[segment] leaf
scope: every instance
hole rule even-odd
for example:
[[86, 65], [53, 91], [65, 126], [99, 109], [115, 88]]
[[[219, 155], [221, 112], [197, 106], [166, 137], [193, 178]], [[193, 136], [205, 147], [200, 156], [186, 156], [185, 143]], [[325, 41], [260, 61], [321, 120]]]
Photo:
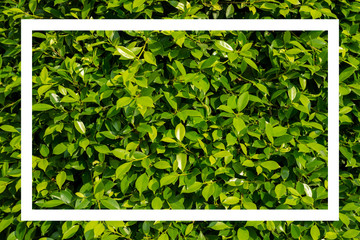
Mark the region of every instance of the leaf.
[[164, 95], [166, 99], [170, 105], [174, 110], [177, 110], [177, 103], [175, 97], [168, 92], [164, 92]]
[[213, 155], [213, 156], [217, 158], [221, 158], [231, 156], [233, 156], [230, 152], [226, 151], [221, 151], [216, 153]]
[[82, 121], [76, 120], [78, 121], [74, 121], [74, 124], [76, 129], [79, 133], [84, 134], [86, 133], [86, 129], [84, 123]]
[[173, 139], [168, 137], [164, 137], [166, 138], [162, 138], [161, 141], [169, 143], [176, 143], [176, 140]]
[[63, 143], [59, 143], [61, 144], [56, 145], [53, 150], [53, 154], [56, 155], [58, 155], [64, 153], [67, 149], [66, 145]]
[[208, 184], [210, 185], [205, 186], [202, 192], [202, 195], [207, 202], [209, 198], [214, 194], [215, 190], [215, 188], [213, 184]]
[[67, 174], [66, 176], [66, 172], [62, 171], [61, 172], [57, 174], [56, 179], [56, 183], [58, 186], [61, 191], [62, 186], [65, 182]]
[[244, 227], [240, 227], [242, 228], [239, 228], [237, 232], [237, 236], [239, 240], [248, 240], [250, 236], [249, 231]]
[[155, 138], [156, 140], [157, 134], [157, 129], [153, 126], [151, 126], [151, 132], [148, 132], [148, 134], [152, 142], [154, 142]]
[[179, 177], [175, 174], [171, 174], [163, 176], [160, 180], [160, 185], [161, 187], [166, 185], [173, 184], [178, 178]]
[[151, 64], [156, 66], [157, 64], [156, 65], [156, 60], [155, 56], [150, 52], [146, 51], [144, 53], [144, 57], [145, 61]]
[[266, 123], [265, 127], [265, 131], [266, 135], [270, 142], [274, 143], [273, 134], [273, 129], [271, 124], [270, 123]]
[[300, 4], [299, 0], [286, 0], [289, 2], [294, 5], [299, 5]]
[[123, 97], [119, 99], [118, 99], [116, 103], [116, 109], [122, 108], [122, 107], [126, 106], [131, 103], [132, 99], [129, 97]]
[[145, 0], [134, 0], [133, 3], [133, 8], [136, 8], [141, 6], [147, 1]]
[[243, 58], [248, 65], [254, 69], [259, 72], [259, 70], [255, 62], [249, 58], [245, 58], [247, 57]]
[[154, 165], [155, 168], [160, 169], [166, 169], [171, 168], [171, 166], [169, 162], [165, 161], [158, 161], [160, 162], [156, 162]]
[[298, 239], [301, 235], [301, 232], [299, 227], [294, 224], [291, 224], [291, 235], [294, 239]]
[[84, 138], [79, 141], [79, 146], [83, 148], [85, 151], [90, 142], [88, 139]]
[[94, 147], [97, 152], [106, 154], [110, 153], [110, 152], [109, 148], [105, 145], [98, 145], [94, 146]]
[[261, 164], [260, 165], [265, 168], [269, 170], [270, 171], [276, 170], [276, 169], [280, 168], [279, 164], [277, 162], [273, 161], [264, 161], [266, 162], [261, 162]]
[[216, 47], [220, 49], [222, 51], [228, 52], [232, 52], [234, 51], [232, 47], [227, 43], [226, 42], [221, 40], [219, 40], [215, 41], [215, 43]]
[[94, 190], [94, 196], [96, 200], [98, 200], [102, 199], [103, 196], [105, 191], [105, 187], [102, 181], [103, 180], [99, 180], [99, 181], [95, 183]]
[[175, 63], [178, 69], [183, 76], [187, 75], [186, 74], [186, 71], [182, 63], [176, 60], [175, 59]]
[[147, 189], [147, 186], [149, 182], [149, 178], [145, 172], [144, 174], [140, 175], [136, 181], [135, 184], [136, 189], [139, 191], [140, 195]]
[[359, 230], [354, 229], [350, 229], [346, 231], [343, 235], [344, 238], [354, 238], [358, 236], [360, 232]]
[[233, 119], [233, 125], [236, 130], [238, 134], [244, 129], [246, 128], [245, 122], [241, 119], [243, 118], [236, 117], [234, 118]]
[[152, 200], [151, 205], [153, 209], [161, 209], [163, 205], [163, 201], [158, 197], [156, 197]]
[[0, 128], [1, 129], [6, 132], [8, 132], [19, 133], [19, 132], [14, 126], [8, 125], [2, 125]]
[[293, 101], [295, 99], [297, 92], [296, 88], [294, 87], [296, 86], [292, 86], [288, 91], [288, 94], [291, 101]]
[[116, 169], [115, 176], [116, 178], [122, 180], [125, 175], [131, 168], [132, 164], [131, 162], [126, 162], [128, 163], [125, 163], [121, 165]]
[[305, 183], [303, 183], [304, 189], [305, 192], [308, 197], [312, 197], [312, 191], [310, 187]]
[[320, 232], [318, 227], [314, 224], [311, 228], [310, 233], [313, 240], [318, 240], [320, 236]]
[[100, 201], [107, 209], [111, 209], [120, 210], [120, 207], [117, 201], [111, 198], [107, 198], [109, 199], [101, 199]]
[[142, 96], [144, 97], [140, 97], [136, 99], [137, 106], [138, 105], [144, 107], [154, 107], [153, 101], [151, 97], [147, 96]]
[[183, 139], [185, 135], [186, 131], [184, 126], [180, 123], [176, 126], [175, 131], [175, 135], [177, 139], [181, 142]]
[[178, 164], [178, 168], [183, 172], [185, 169], [187, 161], [187, 155], [184, 153], [180, 153], [176, 155], [176, 159]]
[[238, 204], [240, 200], [238, 197], [232, 196], [230, 197], [228, 197], [224, 199], [223, 204], [232, 205]]
[[208, 227], [214, 230], [218, 231], [231, 228], [231, 227], [222, 222], [214, 222], [210, 223]]
[[32, 106], [32, 110], [35, 111], [47, 111], [54, 108], [53, 106], [47, 104], [43, 104], [39, 103], [37, 104], [35, 104]]
[[279, 198], [280, 198], [285, 195], [286, 195], [286, 186], [282, 184], [278, 184], [275, 188], [276, 197]]
[[260, 83], [255, 83], [255, 86], [262, 92], [268, 95], [269, 95], [269, 94], [268, 90], [266, 86]]
[[344, 81], [353, 75], [356, 70], [357, 69], [353, 67], [349, 67], [347, 68], [340, 73], [339, 80], [340, 83]]
[[122, 46], [118, 46], [117, 48], [116, 46], [117, 51], [124, 57], [128, 59], [132, 59], [136, 58], [136, 56], [132, 51], [127, 48]]
[[74, 236], [77, 232], [80, 226], [78, 225], [74, 225], [72, 226], [64, 232], [63, 233], [62, 239], [68, 239]]
[[241, 112], [247, 105], [249, 101], [249, 92], [245, 91], [247, 92], [242, 93], [239, 98], [237, 102], [237, 108], [238, 112]]

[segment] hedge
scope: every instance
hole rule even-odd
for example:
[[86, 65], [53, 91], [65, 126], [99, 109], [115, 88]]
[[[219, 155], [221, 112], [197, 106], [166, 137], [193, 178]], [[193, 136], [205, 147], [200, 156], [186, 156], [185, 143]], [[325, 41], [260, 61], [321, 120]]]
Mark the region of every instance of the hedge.
[[[357, 105], [359, 101], [358, 59], [360, 42], [358, 28], [360, 3], [351, 1], [303, 1], [293, 0], [280, 3], [276, 1], [193, 1], [189, 2], [163, 1], [82, 1], [78, 2], [58, 1], [39, 2], [33, 0], [16, 2], [8, 1], [1, 5], [1, 41], [0, 123], [1, 209], [0, 236], [5, 239], [123, 239], [292, 239], [357, 239], [359, 234], [359, 165], [355, 158], [359, 151], [359, 113]], [[97, 18], [251, 18], [340, 18], [340, 220], [335, 222], [145, 222], [43, 222], [20, 222], [20, 18]], [[115, 184], [114, 194], [103, 191], [107, 199], [119, 198], [131, 192], [135, 198], [127, 201], [131, 209], [141, 196], [152, 201], [156, 195], [162, 201], [165, 187], [183, 195], [191, 181], [199, 182], [204, 188], [194, 194], [194, 198], [185, 201], [184, 207], [221, 208], [237, 206], [225, 202], [239, 199], [239, 208], [246, 208], [242, 194], [249, 197], [256, 206], [304, 208], [326, 208], [326, 198], [318, 198], [326, 187], [326, 152], [320, 153], [317, 148], [326, 149], [327, 130], [326, 121], [327, 106], [326, 57], [322, 46], [314, 46], [310, 39], [317, 39], [326, 44], [327, 35], [320, 32], [312, 36], [308, 33], [260, 33], [244, 32], [200, 33], [209, 37], [201, 38], [197, 33], [187, 32], [196, 41], [173, 37], [174, 33], [157, 33], [45, 32], [34, 35], [34, 101], [43, 104], [34, 107], [52, 107], [46, 111], [34, 112], [34, 121], [39, 122], [34, 147], [36, 157], [47, 160], [35, 166], [34, 189], [43, 181], [49, 186], [35, 193], [34, 207], [41, 207], [41, 201], [48, 201], [62, 193], [75, 199], [82, 198], [80, 188], [88, 182], [91, 168], [99, 186], [102, 181]], [[243, 171], [245, 182], [251, 176], [260, 180], [258, 194], [250, 194], [255, 185], [250, 188], [226, 186], [226, 196], [204, 198], [203, 190], [209, 185], [207, 177], [200, 174], [181, 183], [180, 179], [153, 191], [139, 181], [132, 182], [130, 192], [122, 191], [120, 175], [125, 167], [115, 172], [128, 158], [134, 163], [128, 171], [134, 176], [146, 175], [150, 181], [174, 172], [178, 174], [193, 174], [196, 168], [207, 168], [210, 176], [222, 185]], [[126, 128], [122, 122], [118, 131], [112, 122], [106, 123], [111, 108], [128, 122], [126, 111], [138, 111], [128, 130], [129, 138], [124, 139], [116, 132]], [[118, 71], [141, 62], [140, 73], [133, 81], [140, 87], [134, 91], [134, 84], [126, 86], [127, 91], [115, 84], [121, 78]], [[151, 38], [165, 38], [169, 49], [187, 52], [183, 54], [158, 53], [151, 46]], [[52, 124], [48, 119], [57, 116], [64, 124], [64, 130], [43, 137], [47, 128]], [[302, 169], [294, 155], [317, 156], [315, 163]], [[54, 155], [56, 141], [74, 145], [75, 152], [62, 152]], [[294, 205], [285, 204], [292, 187], [302, 198]], [[289, 140], [278, 140], [274, 128], [287, 127], [285, 134], [293, 137]], [[62, 100], [77, 97], [89, 100], [81, 106]], [[93, 207], [110, 208], [95, 197], [87, 207]], [[83, 172], [82, 179], [74, 184], [70, 174]], [[277, 62], [266, 63], [275, 50], [285, 48], [276, 55]], [[192, 131], [201, 134], [204, 147], [191, 136]], [[183, 85], [188, 90], [189, 97], [176, 96]], [[140, 139], [141, 143], [133, 149], [126, 149], [129, 143]], [[264, 160], [277, 162], [276, 169], [266, 167]], [[318, 144], [311, 144], [300, 138], [307, 135]], [[201, 75], [198, 79], [185, 80], [188, 74]], [[73, 112], [62, 119], [58, 117], [64, 110]], [[101, 117], [90, 123], [93, 110]], [[151, 93], [141, 91], [146, 85], [155, 89]], [[74, 202], [62, 204], [58, 208], [73, 207]], [[157, 145], [166, 146], [163, 154], [157, 151]], [[200, 58], [192, 49], [205, 50]], [[51, 85], [43, 94], [39, 94], [39, 88]], [[223, 167], [223, 173], [211, 176], [219, 167]], [[299, 128], [300, 135], [292, 134], [291, 128]], [[216, 75], [225, 77], [228, 82], [215, 79]], [[191, 91], [197, 92], [195, 101], [190, 98]], [[172, 149], [179, 157], [175, 159], [167, 148]], [[151, 158], [150, 153], [161, 156], [161, 160]], [[101, 39], [105, 42], [95, 46], [89, 46]], [[237, 142], [233, 145], [227, 135], [234, 137]], [[297, 74], [308, 72], [300, 81]], [[89, 115], [76, 114], [84, 111], [89, 108]], [[88, 137], [90, 141], [86, 147], [84, 141], [78, 142]], [[120, 157], [115, 149], [125, 149]], [[285, 105], [294, 110], [282, 112]], [[290, 152], [275, 152], [279, 147]], [[71, 90], [78, 90], [80, 95], [71, 94]], [[231, 54], [241, 56], [231, 61]], [[171, 164], [171, 168], [161, 169], [163, 165]], [[140, 207], [154, 207], [149, 202]], [[102, 126], [97, 129], [97, 122], [104, 121]], [[286, 186], [286, 194], [282, 194], [282, 185]], [[105, 61], [119, 64], [106, 66]], [[195, 156], [205, 162], [194, 162]], [[293, 76], [285, 72], [291, 67]], [[203, 48], [192, 42], [208, 45]], [[79, 90], [88, 81], [85, 91]], [[255, 130], [255, 121], [262, 121]], [[83, 162], [93, 156], [93, 162]], [[172, 207], [164, 202], [162, 208]], [[293, 174], [287, 177], [286, 168]], [[101, 58], [96, 59], [95, 48]], [[54, 142], [47, 140], [54, 134]], [[299, 187], [290, 185], [300, 181]], [[56, 161], [63, 156], [66, 161]], [[175, 113], [162, 119], [169, 112]], [[250, 159], [257, 154], [261, 158]], [[291, 59], [299, 64], [293, 66]], [[156, 127], [156, 138], [152, 126]], [[268, 45], [275, 46], [269, 51]], [[271, 68], [279, 69], [270, 73]], [[146, 116], [147, 111], [155, 112]], [[111, 146], [104, 150], [102, 146]]]

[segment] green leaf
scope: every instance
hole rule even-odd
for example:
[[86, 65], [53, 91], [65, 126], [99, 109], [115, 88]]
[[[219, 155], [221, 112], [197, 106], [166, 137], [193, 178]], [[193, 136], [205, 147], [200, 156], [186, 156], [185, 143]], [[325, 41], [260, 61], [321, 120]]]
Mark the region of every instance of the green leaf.
[[77, 232], [80, 226], [78, 225], [74, 225], [72, 226], [64, 232], [63, 233], [62, 239], [68, 239], [74, 236]]
[[111, 152], [109, 148], [105, 145], [98, 145], [94, 146], [94, 147], [97, 152], [107, 154]]
[[6, 132], [20, 133], [19, 132], [15, 127], [14, 127], [10, 125], [2, 125], [0, 128], [1, 129]]
[[148, 61], [148, 63], [156, 66], [157, 64], [156, 65], [156, 60], [155, 56], [150, 52], [146, 51], [144, 53], [144, 58], [147, 63]]
[[29, 8], [32, 13], [34, 14], [36, 10], [37, 6], [37, 0], [30, 0], [29, 4]]
[[338, 237], [336, 233], [334, 232], [326, 232], [325, 237], [327, 239], [337, 239]]
[[300, 4], [299, 0], [286, 0], [289, 2], [294, 5], [299, 5]]
[[350, 229], [346, 231], [343, 235], [344, 238], [354, 238], [358, 236], [360, 232], [359, 230], [354, 229]]
[[186, 75], [186, 71], [182, 63], [176, 60], [175, 59], [175, 63], [177, 67], [181, 74], [185, 76]]
[[347, 68], [341, 72], [339, 78], [339, 82], [343, 82], [344, 81], [353, 75], [356, 70], [357, 69], [353, 67], [349, 67]]
[[241, 119], [243, 118], [236, 117], [234, 118], [233, 119], [233, 125], [236, 130], [238, 134], [244, 129], [246, 128], [245, 122]]
[[264, 161], [266, 162], [261, 162], [261, 164], [260, 165], [265, 168], [269, 170], [270, 171], [276, 170], [276, 169], [280, 168], [279, 164], [277, 162], [273, 161]]
[[220, 49], [222, 51], [229, 52], [233, 52], [234, 50], [229, 44], [224, 41], [220, 40], [219, 40], [215, 41], [215, 43], [216, 47]]
[[86, 129], [84, 123], [82, 121], [76, 120], [78, 121], [74, 121], [74, 124], [76, 129], [79, 133], [84, 134], [86, 133]]
[[240, 199], [238, 197], [232, 196], [230, 197], [228, 197], [224, 199], [223, 204], [230, 205], [234, 205], [239, 203]]
[[163, 205], [163, 201], [158, 197], [156, 197], [152, 200], [151, 205], [153, 209], [161, 209]]
[[53, 154], [56, 155], [62, 154], [63, 153], [67, 150], [67, 146], [63, 143], [59, 143], [61, 144], [56, 145], [53, 150]]
[[154, 107], [153, 101], [151, 97], [147, 96], [142, 96], [144, 97], [140, 97], [136, 99], [137, 106], [138, 105], [144, 107]]
[[116, 46], [117, 51], [124, 57], [128, 59], [132, 59], [136, 58], [136, 56], [132, 51], [127, 48], [122, 46], [118, 46], [117, 48]]
[[115, 176], [116, 178], [122, 180], [125, 175], [131, 168], [132, 164], [131, 162], [126, 162], [128, 163], [125, 163], [121, 165], [116, 169]]
[[178, 164], [178, 168], [183, 172], [186, 166], [187, 160], [187, 155], [184, 153], [180, 153], [176, 155], [176, 160]]
[[210, 223], [208, 227], [214, 230], [218, 231], [231, 228], [231, 227], [226, 224], [222, 222], [213, 222], [211, 223]]
[[239, 98], [237, 102], [237, 108], [238, 112], [241, 112], [247, 105], [249, 101], [249, 92], [245, 91], [247, 92], [242, 93]]
[[310, 233], [313, 240], [318, 240], [320, 236], [320, 232], [318, 227], [314, 224], [311, 228]]
[[269, 94], [268, 90], [266, 86], [260, 83], [255, 83], [255, 85], [259, 90], [265, 94], [269, 95]]
[[290, 233], [291, 231], [291, 235], [294, 239], [298, 239], [301, 235], [301, 231], [300, 228], [296, 225], [295, 224], [291, 224], [291, 229]]
[[145, 172], [144, 174], [140, 175], [136, 181], [135, 184], [136, 189], [139, 191], [140, 195], [147, 189], [147, 186], [149, 182], [149, 178]]
[[273, 128], [271, 124], [270, 123], [266, 123], [265, 127], [265, 131], [266, 135], [270, 142], [274, 143], [273, 134]]
[[169, 162], [165, 161], [158, 161], [160, 162], [156, 162], [154, 165], [155, 168], [160, 169], [166, 169], [171, 168], [171, 166]]
[[61, 172], [57, 174], [56, 179], [56, 184], [58, 185], [59, 189], [61, 189], [63, 184], [65, 183], [66, 177], [67, 176], [65, 171], [61, 171]]
[[106, 198], [108, 199], [101, 199], [100, 201], [107, 209], [111, 209], [120, 210], [120, 207], [117, 201], [111, 198]]
[[79, 141], [79, 146], [83, 148], [85, 151], [90, 142], [88, 139], [84, 138]]
[[98, 200], [102, 199], [103, 196], [105, 191], [105, 187], [102, 181], [103, 180], [99, 180], [99, 181], [95, 183], [94, 192], [95, 199]]
[[305, 183], [303, 183], [304, 189], [305, 192], [308, 197], [312, 197], [312, 191], [310, 187]]
[[123, 107], [126, 106], [131, 103], [132, 99], [129, 97], [123, 97], [119, 99], [118, 99], [116, 103], [116, 108], [118, 109]]
[[167, 185], [172, 184], [178, 179], [178, 176], [175, 174], [171, 174], [163, 176], [160, 180], [160, 185], [163, 186]]
[[164, 95], [166, 99], [170, 105], [174, 110], [177, 110], [177, 103], [175, 97], [168, 92], [164, 92]]
[[221, 158], [226, 157], [233, 156], [230, 152], [226, 151], [221, 151], [216, 153], [213, 155], [213, 156], [217, 158]]
[[249, 231], [244, 227], [240, 227], [242, 228], [239, 228], [237, 232], [237, 236], [239, 240], [248, 240], [250, 236]]
[[243, 58], [248, 65], [254, 69], [259, 72], [259, 70], [255, 62], [249, 58], [245, 58], [247, 57]]
[[32, 106], [32, 110], [35, 111], [47, 111], [54, 108], [53, 106], [47, 104], [43, 104], [39, 103], [37, 104], [35, 104]]
[[175, 135], [177, 139], [181, 142], [183, 139], [185, 135], [186, 131], [184, 126], [180, 123], [176, 126], [175, 131]]
[[205, 186], [202, 192], [202, 195], [207, 202], [209, 198], [214, 194], [215, 190], [215, 188], [213, 184], [208, 184], [210, 185]]
[[293, 101], [295, 99], [297, 92], [296, 88], [295, 87], [294, 85], [293, 87], [292, 87], [288, 90], [288, 94], [291, 101]]
[[286, 186], [282, 184], [278, 184], [275, 188], [276, 197], [279, 198], [280, 198], [285, 195], [286, 195]]
[[143, 0], [134, 0], [133, 3], [133, 8], [136, 8], [141, 6], [147, 1]]

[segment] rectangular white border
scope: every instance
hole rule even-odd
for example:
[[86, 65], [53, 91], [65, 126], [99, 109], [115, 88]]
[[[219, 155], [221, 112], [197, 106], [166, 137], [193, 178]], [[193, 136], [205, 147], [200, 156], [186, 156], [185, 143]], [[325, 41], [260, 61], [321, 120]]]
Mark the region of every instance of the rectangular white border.
[[[84, 221], [107, 220], [138, 221], [253, 221], [257, 220], [272, 221], [338, 221], [339, 215], [339, 93], [339, 20], [265, 20], [261, 19], [255, 20], [114, 20], [27, 20], [21, 19], [21, 26], [21, 115], [21, 152], [22, 156], [21, 165], [22, 186], [21, 191], [21, 221]], [[51, 31], [49, 30], [62, 31], [115, 30], [121, 31], [126, 30], [205, 30], [274, 31], [283, 31], [290, 30], [295, 31], [310, 30], [328, 31], [328, 136], [328, 210], [322, 210], [221, 210], [89, 210], [62, 210], [32, 209], [32, 31]]]

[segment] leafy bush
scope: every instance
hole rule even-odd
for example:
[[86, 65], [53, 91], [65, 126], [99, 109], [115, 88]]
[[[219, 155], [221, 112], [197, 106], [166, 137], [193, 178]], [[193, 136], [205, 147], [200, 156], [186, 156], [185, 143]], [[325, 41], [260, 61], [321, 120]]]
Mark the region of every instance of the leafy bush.
[[[355, 157], [360, 153], [359, 143], [359, 111], [357, 106], [359, 101], [359, 81], [358, 76], [360, 45], [358, 25], [359, 2], [344, 0], [335, 2], [306, 0], [307, 1], [288, 0], [281, 3], [267, 0], [234, 2], [222, 1], [192, 1], [186, 2], [168, 1], [146, 1], [146, 6], [144, 1], [43, 1], [29, 0], [31, 1], [6, 1], [0, 5], [0, 50], [1, 54], [0, 63], [0, 129], [0, 170], [0, 238], [5, 239], [90, 239], [94, 238], [109, 239], [125, 238], [132, 239], [215, 239], [223, 238], [256, 239], [354, 239], [359, 238], [359, 164]], [[20, 18], [96, 18], [233, 18], [237, 19], [278, 18], [338, 18], [340, 22], [340, 159], [340, 220], [332, 222], [274, 222], [270, 221], [246, 222], [107, 222], [20, 222], [20, 76]], [[57, 75], [49, 68], [50, 76]]]
[[153, 208], [157, 209], [222, 208], [327, 208], [327, 45], [325, 32], [183, 32], [129, 32], [97, 31], [93, 32], [59, 32], [33, 33], [38, 40], [34, 47], [34, 71], [38, 73], [34, 79], [34, 148], [37, 153], [33, 167], [37, 166], [34, 176], [35, 205], [41, 208]]

